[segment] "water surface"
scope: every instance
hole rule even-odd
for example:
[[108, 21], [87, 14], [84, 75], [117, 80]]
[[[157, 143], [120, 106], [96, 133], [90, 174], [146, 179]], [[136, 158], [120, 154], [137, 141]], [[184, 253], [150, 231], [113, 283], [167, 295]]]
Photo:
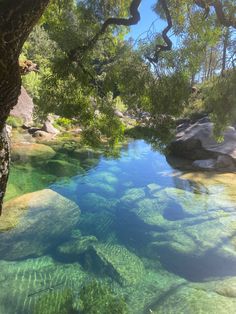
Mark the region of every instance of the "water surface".
[[[0, 314], [25, 313], [157, 313], [236, 313], [236, 195], [235, 174], [185, 173], [172, 169], [162, 154], [153, 150], [149, 144], [139, 140], [130, 142], [122, 147], [115, 158], [94, 150], [60, 151], [50, 162], [14, 164], [10, 180], [8, 198], [15, 208], [23, 203], [28, 205], [15, 228], [0, 233]], [[33, 192], [17, 199], [13, 198], [29, 192]], [[61, 160], [66, 164], [57, 163]]]

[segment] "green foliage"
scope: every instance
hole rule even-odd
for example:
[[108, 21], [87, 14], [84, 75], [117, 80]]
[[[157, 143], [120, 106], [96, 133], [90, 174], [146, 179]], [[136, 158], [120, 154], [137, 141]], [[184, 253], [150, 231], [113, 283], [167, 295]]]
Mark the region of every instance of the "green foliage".
[[212, 120], [216, 122], [216, 133], [219, 134], [221, 130], [225, 128], [226, 125], [235, 124], [236, 120], [236, 88], [235, 90], [236, 82], [236, 70], [232, 70], [227, 72], [224, 76], [217, 77], [212, 80], [209, 87], [205, 92], [205, 106], [211, 113]]
[[79, 313], [84, 314], [105, 314], [109, 313], [116, 314], [123, 314], [127, 313], [127, 307], [125, 302], [123, 298], [116, 296], [108, 284], [99, 282], [100, 281], [93, 280], [82, 288], [80, 292], [79, 307]]
[[17, 128], [22, 126], [23, 124], [23, 120], [21, 118], [13, 116], [9, 116], [6, 123], [14, 128]]
[[70, 119], [62, 117], [60, 117], [56, 119], [53, 124], [55, 126], [53, 127], [59, 128], [61, 127], [65, 129], [70, 129], [72, 127], [73, 123], [74, 122]]

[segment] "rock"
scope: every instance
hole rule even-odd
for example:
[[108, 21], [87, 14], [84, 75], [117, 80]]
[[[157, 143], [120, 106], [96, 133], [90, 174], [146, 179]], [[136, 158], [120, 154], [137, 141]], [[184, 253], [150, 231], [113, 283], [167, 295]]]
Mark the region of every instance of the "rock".
[[193, 167], [200, 170], [214, 170], [216, 166], [216, 160], [214, 159], [207, 159], [205, 160], [195, 160], [192, 164]]
[[29, 134], [33, 134], [37, 131], [40, 131], [42, 129], [35, 127], [31, 127], [27, 129]]
[[32, 99], [28, 94], [24, 87], [22, 85], [21, 89], [21, 93], [18, 99], [18, 102], [16, 106], [11, 110], [10, 115], [14, 116], [15, 117], [20, 118], [22, 119], [24, 124], [27, 125], [31, 125], [33, 121], [33, 116], [34, 104]]
[[171, 314], [176, 313], [187, 313], [191, 314], [198, 313], [204, 313], [213, 314], [217, 313], [226, 314], [234, 314], [236, 307], [236, 298], [232, 298], [223, 296], [213, 291], [204, 289], [199, 287], [199, 285], [191, 284], [183, 284], [173, 289], [166, 293], [166, 295], [161, 298], [157, 301], [155, 305], [150, 305], [150, 313], [156, 314], [159, 313]]
[[65, 259], [65, 258], [71, 262], [76, 261], [82, 256], [80, 255], [84, 253], [88, 250], [95, 244], [98, 242], [97, 238], [94, 236], [81, 236], [80, 238], [76, 239], [74, 239], [65, 243], [64, 243], [58, 247], [58, 254]]
[[44, 140], [51, 140], [55, 135], [51, 133], [47, 133], [47, 132], [40, 130], [36, 130], [38, 131], [35, 131], [32, 135], [34, 138]]
[[0, 267], [1, 271], [0, 278], [0, 314], [11, 314], [15, 313], [20, 314], [32, 313], [37, 314], [42, 313], [46, 314], [59, 313], [78, 313], [68, 307], [68, 304], [73, 304], [78, 299], [77, 295], [72, 301], [72, 297], [68, 299], [68, 293], [71, 297], [73, 293], [70, 289], [73, 285], [73, 291], [79, 291], [84, 283], [88, 281], [88, 275], [84, 272], [82, 268], [78, 263], [68, 264], [59, 263], [49, 256], [43, 256], [43, 257], [28, 259], [19, 261], [8, 261], [0, 260]]
[[122, 118], [124, 117], [123, 113], [121, 111], [117, 110], [115, 110], [114, 113], [117, 117]]
[[230, 169], [234, 169], [235, 165], [232, 158], [226, 155], [222, 155], [218, 156], [218, 157], [216, 161], [215, 166], [218, 169], [226, 169], [226, 168]]
[[79, 170], [79, 166], [77, 167], [74, 165], [66, 161], [62, 160], [50, 160], [46, 163], [45, 167], [47, 171], [51, 174], [55, 175], [59, 177], [70, 177], [77, 174], [78, 170]]
[[131, 204], [135, 201], [140, 200], [138, 199], [143, 199], [145, 197], [145, 193], [144, 189], [140, 188], [130, 188], [132, 189], [127, 189], [124, 195], [123, 197], [122, 195], [121, 201], [125, 203], [131, 203]]
[[48, 119], [46, 122], [45, 120], [43, 127], [42, 126], [42, 131], [44, 131], [48, 133], [55, 134], [55, 135], [60, 133], [61, 132], [52, 125], [52, 124]]
[[[57, 245], [59, 239], [66, 235], [78, 223], [80, 212], [79, 207], [72, 201], [49, 189], [45, 189], [37, 192], [29, 193], [9, 201], [4, 204], [3, 215], [0, 221], [0, 244], [0, 255], [2, 259], [9, 260], [14, 260], [45, 255], [48, 250], [51, 249]], [[4, 232], [2, 231], [10, 229], [10, 231]]]
[[[219, 143], [215, 139], [213, 135], [213, 123], [207, 122], [207, 118], [203, 118], [180, 133], [176, 135], [176, 140], [170, 144], [170, 150], [171, 154], [181, 157], [194, 160], [207, 159], [217, 158], [218, 156], [223, 155], [231, 157], [232, 161], [236, 163], [236, 130], [232, 127], [228, 127], [223, 134], [223, 141]], [[221, 160], [218, 161], [221, 167]]]
[[48, 146], [43, 144], [31, 143], [24, 143], [20, 142], [22, 143], [12, 143], [12, 160], [15, 161], [19, 161], [23, 162], [33, 160], [35, 161], [46, 160], [50, 159], [54, 157], [56, 153], [52, 148]]
[[94, 244], [92, 248], [86, 252], [83, 258], [84, 267], [89, 270], [93, 270], [96, 269], [97, 273], [101, 275], [107, 275], [121, 284], [135, 284], [140, 281], [145, 272], [144, 266], [141, 260], [133, 253], [128, 250], [123, 246], [116, 244], [108, 244], [98, 243]]

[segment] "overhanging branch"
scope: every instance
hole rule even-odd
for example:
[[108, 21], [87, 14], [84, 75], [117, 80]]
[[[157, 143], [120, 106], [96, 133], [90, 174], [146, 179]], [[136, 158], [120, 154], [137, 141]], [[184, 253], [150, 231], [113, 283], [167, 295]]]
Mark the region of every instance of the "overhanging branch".
[[113, 25], [122, 26], [129, 26], [136, 25], [140, 20], [139, 6], [140, 6], [142, 0], [132, 0], [129, 10], [130, 12], [130, 17], [128, 18], [108, 18], [103, 24], [101, 28], [88, 43], [88, 44], [82, 47], [77, 47], [77, 48], [70, 51], [69, 56], [72, 61], [74, 61], [78, 60], [79, 55], [84, 53], [89, 50], [93, 48], [93, 47], [101, 36], [105, 33], [109, 26]]

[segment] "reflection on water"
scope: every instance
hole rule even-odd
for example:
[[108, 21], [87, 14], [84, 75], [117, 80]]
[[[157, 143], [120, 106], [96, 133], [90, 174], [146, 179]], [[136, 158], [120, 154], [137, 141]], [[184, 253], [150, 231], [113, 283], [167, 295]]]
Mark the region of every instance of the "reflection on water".
[[60, 151], [48, 162], [21, 164], [15, 164], [11, 176], [8, 193], [8, 200], [0, 226], [0, 314], [25, 313], [101, 313], [236, 313], [236, 191], [235, 174], [182, 173], [171, 168], [163, 155], [152, 150], [150, 145], [142, 141], [133, 141], [123, 147], [115, 158], [97, 151], [88, 150]]

